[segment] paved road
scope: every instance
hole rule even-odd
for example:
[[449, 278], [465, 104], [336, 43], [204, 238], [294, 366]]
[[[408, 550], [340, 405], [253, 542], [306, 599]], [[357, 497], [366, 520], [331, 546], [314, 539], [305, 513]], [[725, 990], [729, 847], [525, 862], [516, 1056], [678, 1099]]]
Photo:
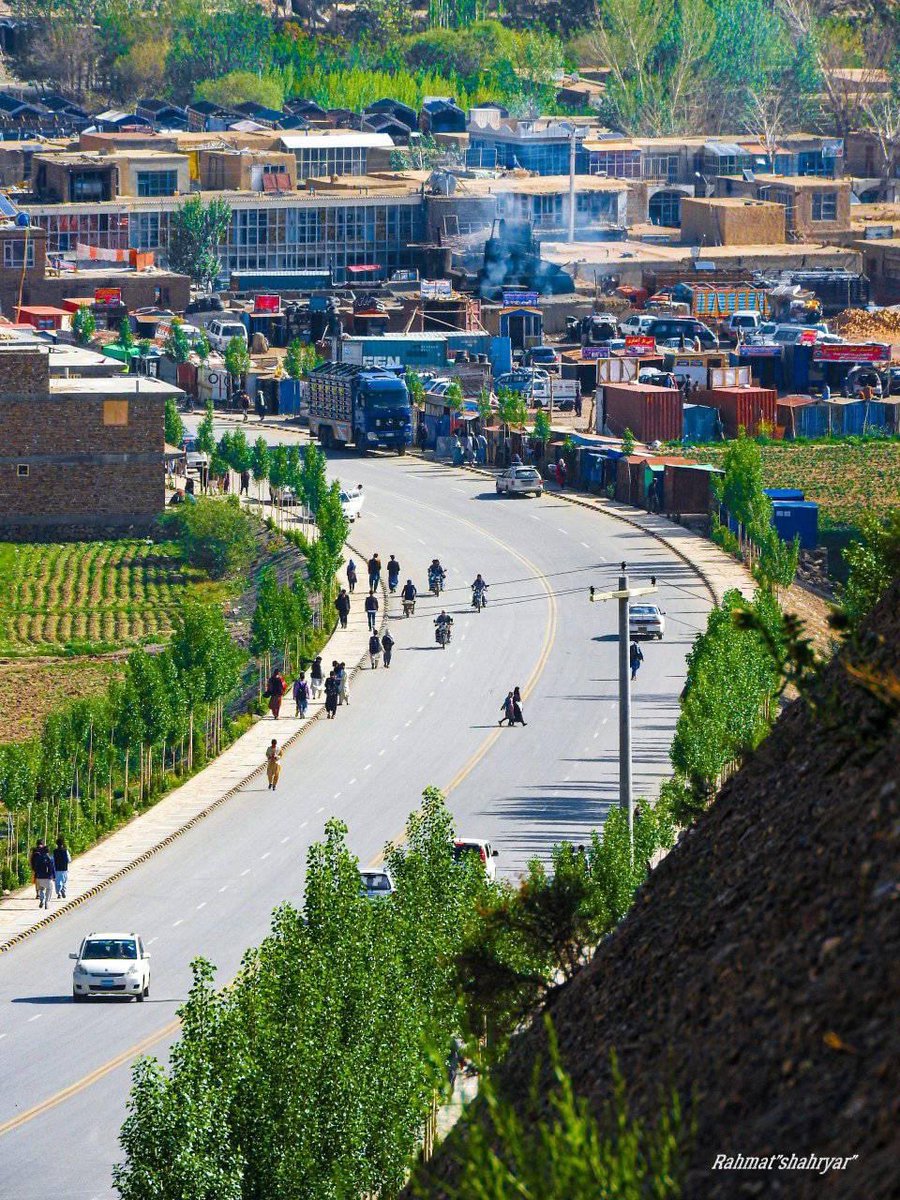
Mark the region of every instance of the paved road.
[[[622, 522], [597, 516], [557, 499], [497, 499], [490, 481], [412, 459], [337, 458], [331, 468], [349, 483], [364, 482], [367, 506], [351, 537], [361, 550], [395, 554], [420, 587], [434, 553], [450, 568], [445, 604], [455, 615], [454, 642], [444, 651], [433, 643], [434, 600], [421, 599], [414, 618], [390, 620], [397, 645], [392, 670], [362, 673], [336, 722], [319, 722], [287, 757], [279, 791], [273, 795], [256, 782], [162, 854], [0, 959], [0, 1132], [0, 1200], [83, 1200], [114, 1195], [109, 1180], [135, 1052], [164, 1053], [189, 979], [189, 959], [200, 953], [217, 963], [222, 982], [234, 974], [244, 948], [262, 936], [275, 903], [301, 894], [305, 851], [332, 814], [349, 823], [351, 847], [368, 863], [397, 834], [426, 784], [446, 787], [462, 833], [488, 836], [500, 850], [499, 867], [512, 876], [558, 839], [584, 840], [616, 800], [615, 609], [587, 603], [587, 584], [610, 584], [623, 557], [635, 578], [657, 575], [670, 626], [667, 640], [647, 647], [634, 702], [636, 792], [650, 792], [664, 773], [687, 651], [710, 603], [701, 582], [663, 547]], [[73, 1007], [67, 954], [89, 929], [137, 928], [154, 954], [151, 1000], [142, 1006], [109, 1002]], [[515, 683], [527, 690], [526, 728], [497, 729], [500, 702]], [[468, 609], [468, 584], [479, 569], [491, 585], [489, 606], [479, 615]]]

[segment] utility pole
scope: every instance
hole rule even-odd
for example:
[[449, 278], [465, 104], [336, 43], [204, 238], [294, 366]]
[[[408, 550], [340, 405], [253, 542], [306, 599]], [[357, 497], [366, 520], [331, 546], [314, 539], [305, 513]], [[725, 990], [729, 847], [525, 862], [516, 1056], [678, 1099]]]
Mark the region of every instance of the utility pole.
[[651, 576], [651, 587], [629, 587], [626, 563], [622, 561], [617, 590], [599, 593], [591, 585], [590, 590], [590, 601], [618, 600], [619, 632], [618, 659], [619, 663], [619, 805], [627, 811], [629, 842], [633, 856], [634, 836], [634, 807], [631, 778], [632, 772], [630, 666], [629, 658], [630, 634], [630, 602], [632, 598], [657, 593], [656, 578]]
[[573, 123], [570, 130], [569, 165], [569, 202], [568, 225], [568, 240], [570, 244], [575, 242], [575, 206], [576, 202], [575, 179], [576, 151], [576, 139], [577, 127]]

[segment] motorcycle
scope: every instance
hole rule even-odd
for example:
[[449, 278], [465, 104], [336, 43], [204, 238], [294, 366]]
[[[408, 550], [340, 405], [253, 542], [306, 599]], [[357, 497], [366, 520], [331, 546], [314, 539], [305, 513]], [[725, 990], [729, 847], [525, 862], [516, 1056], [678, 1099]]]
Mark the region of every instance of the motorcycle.
[[409, 617], [415, 613], [415, 599], [403, 599], [403, 611], [404, 617]]
[[451, 640], [451, 628], [449, 623], [436, 623], [435, 634], [436, 641], [444, 650]]
[[472, 590], [472, 605], [476, 611], [480, 613], [485, 603], [484, 589], [478, 589]]
[[436, 572], [429, 572], [428, 580], [431, 593], [436, 597], [439, 596], [444, 584], [443, 576]]

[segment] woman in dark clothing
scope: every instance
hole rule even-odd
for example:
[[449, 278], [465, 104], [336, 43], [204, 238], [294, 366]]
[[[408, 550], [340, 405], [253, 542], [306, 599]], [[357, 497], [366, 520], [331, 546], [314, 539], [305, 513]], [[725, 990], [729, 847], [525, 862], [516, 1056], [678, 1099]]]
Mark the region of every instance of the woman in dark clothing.
[[278, 719], [280, 713], [280, 709], [283, 697], [287, 689], [286, 683], [280, 671], [276, 669], [268, 680], [267, 687], [265, 693], [269, 700], [269, 708], [272, 713], [274, 719]]
[[327, 715], [327, 719], [334, 719], [338, 705], [339, 691], [339, 682], [333, 670], [329, 675], [325, 682], [325, 707]]
[[528, 722], [525, 722], [521, 706], [521, 694], [520, 689], [517, 685], [512, 693], [513, 711], [513, 719], [511, 724], [521, 723], [524, 727]]
[[515, 717], [513, 698], [513, 693], [509, 691], [501, 706], [504, 715], [498, 721], [498, 725], [502, 725], [505, 720], [510, 728], [513, 725]]

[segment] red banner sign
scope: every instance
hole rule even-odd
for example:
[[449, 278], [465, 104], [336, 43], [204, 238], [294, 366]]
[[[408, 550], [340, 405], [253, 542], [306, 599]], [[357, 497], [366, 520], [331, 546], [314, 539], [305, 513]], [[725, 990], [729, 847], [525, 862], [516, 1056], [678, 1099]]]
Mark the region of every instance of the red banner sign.
[[102, 306], [120, 306], [122, 303], [122, 288], [106, 287], [95, 288], [94, 297], [95, 304]]
[[809, 330], [803, 332], [800, 337], [800, 344], [805, 345], [815, 344], [818, 339], [816, 330]]
[[626, 336], [625, 341], [625, 348], [626, 354], [633, 356], [652, 355], [656, 354], [656, 343], [654, 338], [650, 337], [633, 335], [635, 336]]
[[819, 361], [846, 362], [878, 362], [890, 360], [890, 349], [887, 345], [871, 343], [859, 345], [817, 344], [814, 353], [814, 360]]
[[263, 294], [255, 296], [254, 303], [254, 311], [258, 313], [278, 313], [280, 310], [280, 295]]

